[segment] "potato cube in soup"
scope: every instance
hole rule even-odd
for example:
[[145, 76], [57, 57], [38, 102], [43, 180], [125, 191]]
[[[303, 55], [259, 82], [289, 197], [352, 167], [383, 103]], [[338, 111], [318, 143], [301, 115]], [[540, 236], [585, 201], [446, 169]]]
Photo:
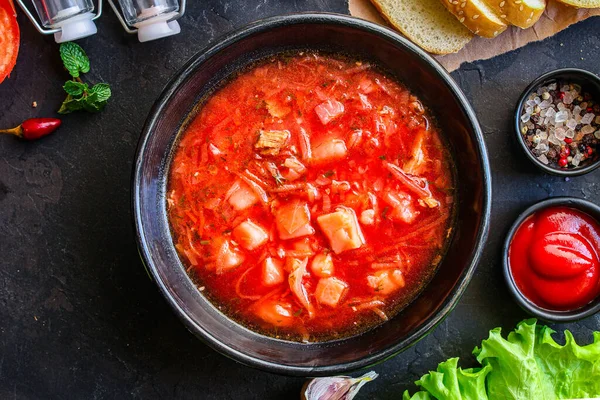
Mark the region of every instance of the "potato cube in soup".
[[344, 106], [341, 102], [334, 100], [329, 99], [315, 107], [315, 111], [321, 122], [325, 125], [327, 124], [338, 116], [344, 113]]
[[312, 235], [316, 232], [310, 224], [310, 212], [307, 203], [298, 200], [294, 200], [286, 204], [282, 204], [275, 212], [275, 218], [280, 238], [284, 240], [305, 236]]
[[398, 193], [386, 192], [383, 197], [383, 199], [392, 209], [387, 215], [391, 220], [399, 222], [410, 223], [414, 222], [419, 213], [415, 208], [412, 197], [405, 193]]
[[224, 240], [219, 246], [215, 261], [216, 267], [216, 273], [219, 275], [234, 269], [243, 263], [245, 259], [244, 255], [241, 252], [230, 240]]
[[266, 231], [260, 226], [249, 220], [247, 220], [239, 224], [238, 226], [234, 228], [232, 234], [236, 241], [244, 248], [248, 250], [253, 250], [261, 246], [266, 243], [268, 239], [268, 235]]
[[367, 276], [367, 282], [369, 286], [373, 289], [375, 293], [383, 295], [387, 295], [392, 293], [405, 286], [405, 283], [402, 271], [398, 270], [380, 270], [371, 275]]
[[284, 327], [292, 325], [294, 321], [293, 308], [292, 304], [286, 301], [280, 300], [269, 300], [265, 302], [259, 302], [254, 313], [264, 321], [274, 326], [280, 327]]
[[313, 146], [312, 153], [312, 161], [314, 164], [318, 164], [336, 161], [345, 158], [347, 154], [347, 149], [346, 145], [344, 141], [340, 139], [330, 139]]
[[365, 242], [365, 240], [360, 227], [354, 210], [346, 207], [339, 207], [335, 212], [319, 216], [317, 219], [319, 226], [329, 241], [332, 249], [336, 254], [349, 250], [360, 248]]
[[324, 278], [332, 276], [334, 272], [334, 267], [332, 258], [330, 254], [319, 253], [312, 259], [311, 266], [311, 270], [317, 277]]
[[324, 278], [320, 279], [316, 287], [315, 296], [317, 300], [320, 304], [325, 305], [332, 307], [336, 307], [348, 289], [348, 285], [344, 282], [339, 279], [334, 277]]
[[267, 257], [263, 262], [262, 267], [262, 280], [265, 286], [272, 286], [283, 283], [285, 278], [281, 260], [275, 259], [271, 257]]
[[234, 209], [238, 211], [242, 211], [252, 206], [257, 203], [259, 199], [249, 186], [245, 183], [240, 181], [236, 181], [229, 191], [228, 194], [228, 202]]

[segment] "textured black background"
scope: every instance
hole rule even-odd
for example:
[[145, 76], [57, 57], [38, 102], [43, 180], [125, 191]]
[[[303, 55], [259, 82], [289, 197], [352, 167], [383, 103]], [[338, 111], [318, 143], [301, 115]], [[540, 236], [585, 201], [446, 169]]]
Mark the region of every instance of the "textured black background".
[[[96, 115], [81, 113], [64, 117], [64, 126], [55, 134], [37, 143], [24, 143], [9, 137], [0, 137], [0, 399], [111, 399], [115, 398], [240, 399], [297, 399], [303, 380], [272, 375], [244, 367], [212, 351], [184, 329], [146, 275], [137, 255], [130, 214], [130, 177], [134, 152], [145, 117], [165, 83], [190, 57], [220, 35], [262, 17], [300, 11], [348, 12], [345, 0], [190, 1], [188, 14], [181, 20], [182, 34], [144, 45], [123, 32], [111, 10], [99, 20], [98, 35], [79, 41], [91, 58], [92, 68], [86, 80], [110, 82], [114, 95], [104, 112]], [[362, 391], [360, 398], [399, 399], [404, 388], [415, 389], [411, 382], [449, 356], [461, 356], [463, 365], [473, 365], [471, 350], [495, 325], [510, 329], [525, 316], [508, 295], [500, 270], [500, 245], [512, 220], [527, 206], [546, 197], [569, 195], [600, 201], [600, 170], [583, 177], [567, 180], [546, 176], [534, 170], [512, 141], [511, 116], [520, 91], [539, 74], [558, 67], [581, 67], [600, 74], [600, 18], [585, 21], [550, 39], [487, 61], [469, 64], [452, 74], [474, 105], [486, 135], [493, 174], [493, 214], [489, 240], [475, 277], [454, 312], [431, 335], [399, 356], [374, 368], [382, 377]], [[17, 66], [10, 79], [0, 86], [0, 126], [10, 127], [31, 116], [53, 116], [64, 96], [60, 87], [67, 77], [52, 38], [39, 35], [21, 13], [22, 43]], [[592, 330], [600, 330], [599, 316], [581, 322], [557, 327], [572, 329], [580, 341], [590, 342]]]

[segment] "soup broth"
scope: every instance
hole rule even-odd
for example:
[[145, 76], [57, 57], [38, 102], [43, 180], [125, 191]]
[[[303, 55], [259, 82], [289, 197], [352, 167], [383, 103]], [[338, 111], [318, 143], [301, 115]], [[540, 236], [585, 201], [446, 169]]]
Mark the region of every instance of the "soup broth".
[[433, 275], [451, 235], [454, 195], [453, 171], [450, 154], [424, 105], [408, 90], [370, 64], [340, 56], [301, 52], [266, 59], [237, 75], [205, 100], [182, 133], [169, 170], [167, 206], [175, 246], [188, 272], [200, 289], [223, 313], [251, 329], [278, 338], [301, 341], [320, 341], [346, 337], [366, 330], [388, 319], [414, 298]]

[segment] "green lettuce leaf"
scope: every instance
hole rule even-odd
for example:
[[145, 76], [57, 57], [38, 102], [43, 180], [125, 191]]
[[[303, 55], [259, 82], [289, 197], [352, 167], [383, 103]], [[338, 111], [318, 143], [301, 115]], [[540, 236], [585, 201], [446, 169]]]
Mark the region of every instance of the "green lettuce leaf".
[[411, 396], [408, 390], [406, 390], [403, 395], [403, 400], [432, 400], [432, 399], [428, 392], [420, 391]]
[[499, 327], [490, 331], [489, 338], [482, 342], [481, 348], [475, 347], [474, 354], [480, 363], [486, 366], [491, 366], [492, 370], [487, 379], [488, 396], [493, 399], [561, 399], [600, 396], [600, 332], [594, 332], [594, 342], [586, 346], [578, 346], [569, 330], [565, 332], [565, 346], [560, 345], [550, 336], [555, 332], [547, 326], [536, 326], [536, 320], [532, 319], [519, 323], [516, 329], [508, 335], [507, 339], [502, 338]]
[[500, 328], [491, 330], [488, 339], [482, 341], [481, 346], [474, 349], [473, 353], [484, 368], [462, 370], [458, 365], [458, 359], [454, 358], [439, 364], [437, 371], [428, 373], [415, 383], [422, 389], [411, 397], [407, 390], [403, 395], [403, 400], [469, 400], [474, 399], [505, 400], [522, 400], [527, 399], [546, 400], [600, 397], [600, 332], [593, 332], [593, 343], [583, 346], [577, 344], [571, 332], [565, 330], [565, 345], [560, 345], [552, 338], [553, 330], [545, 325], [537, 325], [535, 318], [520, 322], [514, 331], [510, 333], [506, 339], [502, 337]]
[[565, 331], [565, 345], [561, 346], [550, 336], [556, 332], [546, 326], [542, 326], [539, 338], [541, 351], [536, 353], [536, 358], [542, 372], [553, 383], [554, 391], [558, 398], [583, 398], [600, 396], [600, 332], [593, 332], [593, 343], [586, 346], [578, 346], [570, 331]]
[[481, 369], [463, 369], [458, 367], [458, 358], [452, 358], [438, 365], [437, 371], [432, 371], [425, 375], [419, 380], [414, 383], [425, 390], [417, 393], [411, 398], [406, 391], [404, 395], [404, 400], [426, 400], [431, 398], [430, 395], [439, 400], [488, 400], [485, 387], [485, 378], [492, 368], [487, 366]]

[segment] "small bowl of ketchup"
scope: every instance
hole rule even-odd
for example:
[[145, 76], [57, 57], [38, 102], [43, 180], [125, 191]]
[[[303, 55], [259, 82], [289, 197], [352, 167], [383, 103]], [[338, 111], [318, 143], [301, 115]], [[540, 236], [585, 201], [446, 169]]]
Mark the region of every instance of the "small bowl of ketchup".
[[520, 215], [511, 228], [505, 241], [503, 255], [503, 267], [506, 280], [513, 296], [522, 308], [531, 314], [543, 320], [558, 322], [575, 321], [592, 315], [600, 310], [600, 207], [586, 200], [569, 197], [559, 197], [545, 200], [531, 206]]

